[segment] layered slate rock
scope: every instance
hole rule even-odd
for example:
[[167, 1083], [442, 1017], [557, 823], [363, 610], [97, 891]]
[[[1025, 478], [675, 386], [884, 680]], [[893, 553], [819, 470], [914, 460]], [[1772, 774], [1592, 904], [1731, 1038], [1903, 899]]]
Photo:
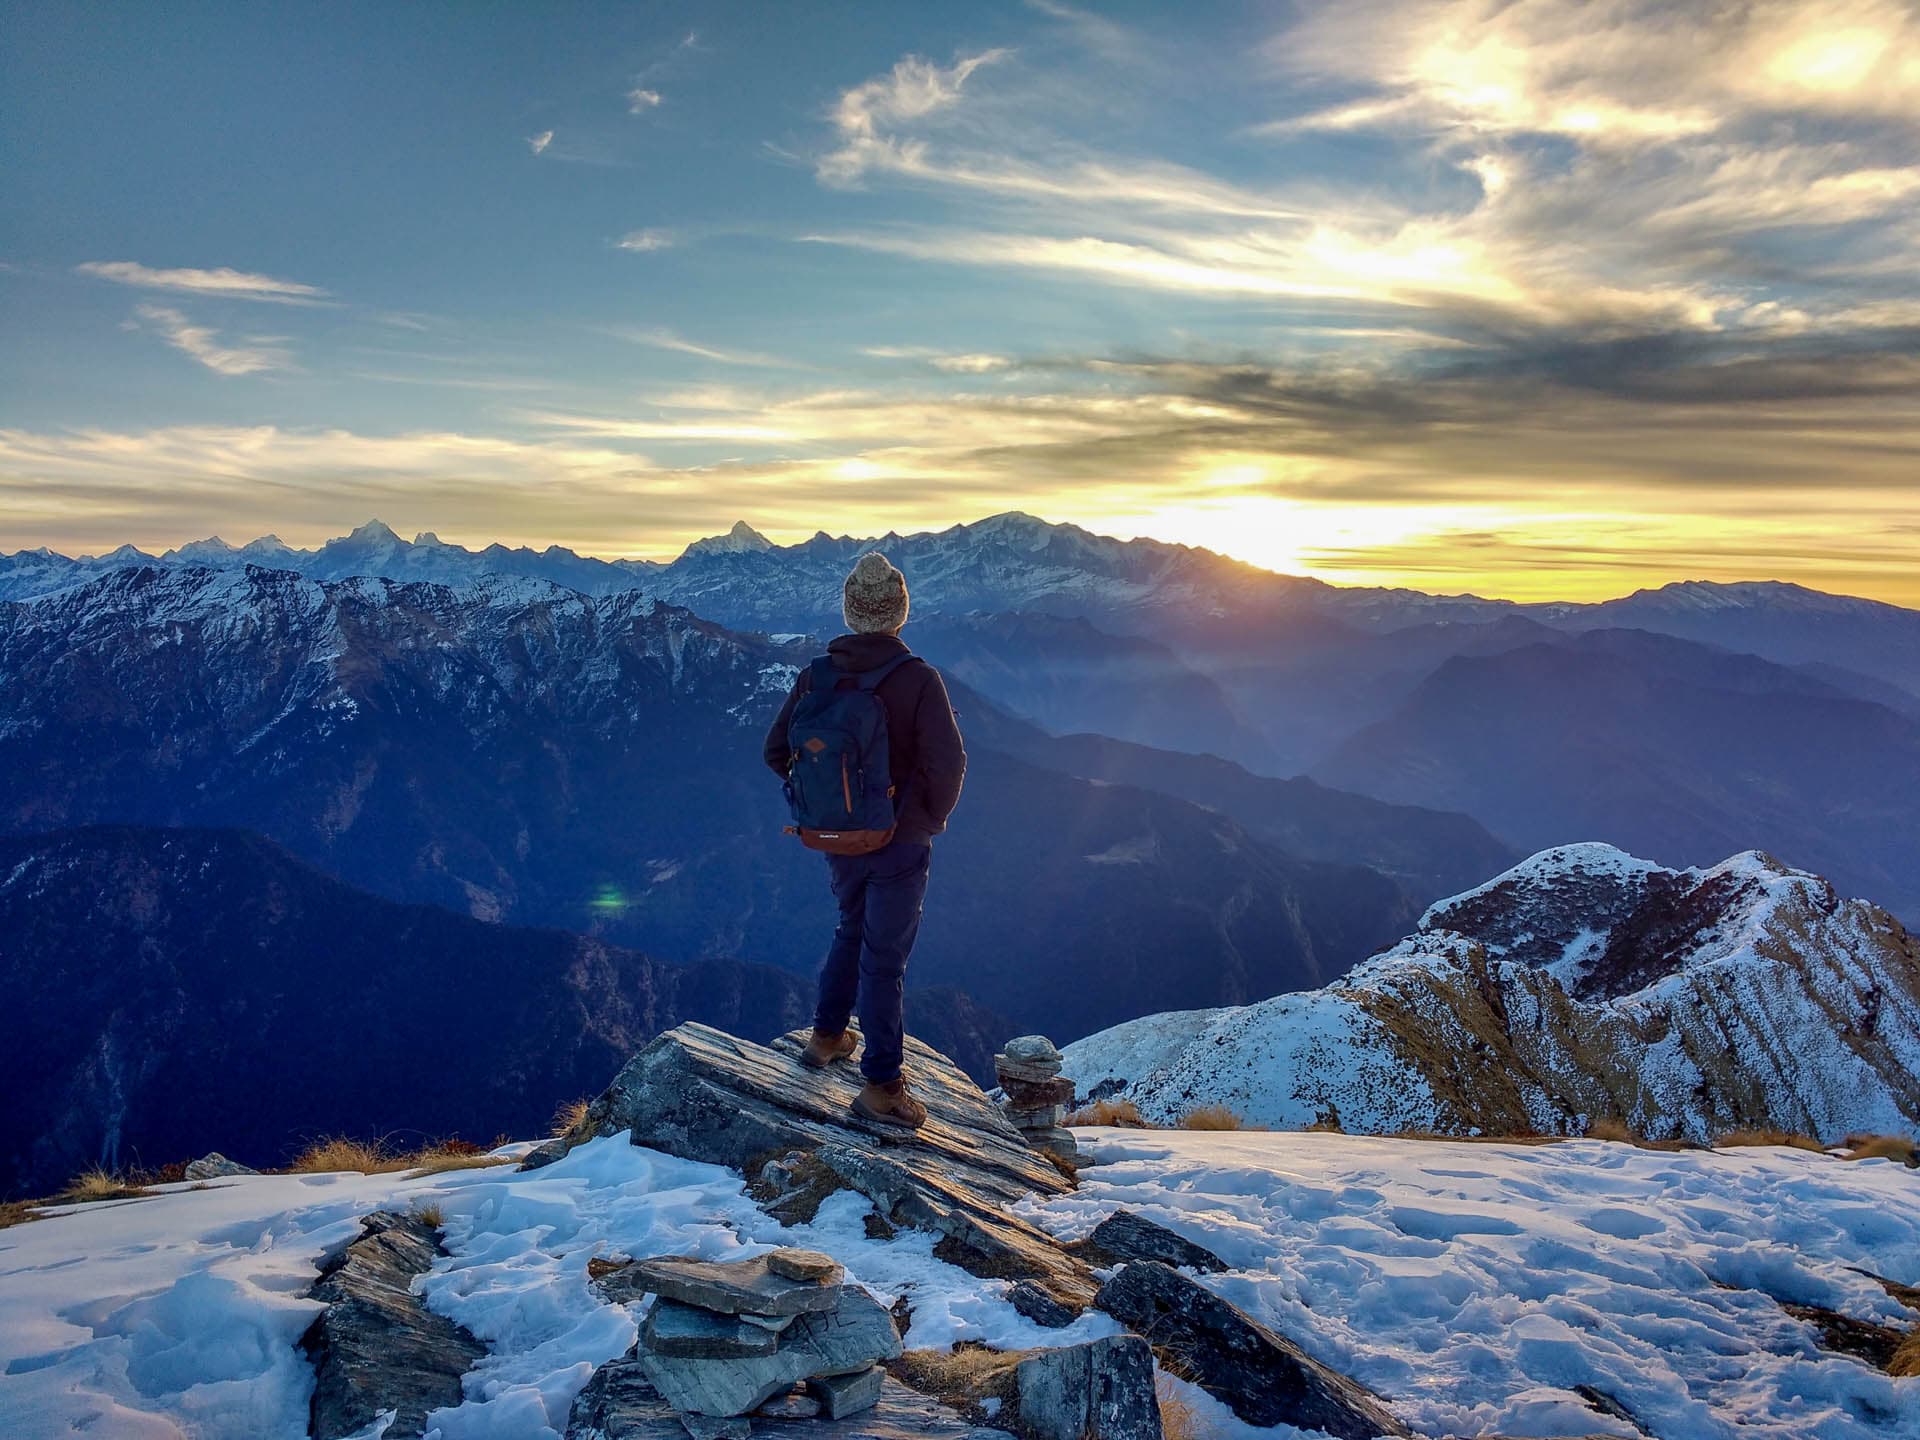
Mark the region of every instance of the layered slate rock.
[[838, 1288], [844, 1273], [837, 1263], [816, 1278], [797, 1279], [777, 1273], [773, 1265], [776, 1253], [740, 1261], [710, 1262], [682, 1257], [665, 1257], [632, 1261], [597, 1282], [608, 1298], [620, 1304], [649, 1292], [682, 1304], [725, 1315], [747, 1315], [778, 1318], [833, 1310], [838, 1303]]
[[1087, 1344], [1035, 1352], [1016, 1367], [1018, 1428], [1023, 1440], [1163, 1440], [1162, 1421], [1156, 1393], [1152, 1350], [1139, 1336], [1107, 1337]]
[[644, 1376], [668, 1404], [678, 1411], [710, 1416], [743, 1416], [808, 1379], [858, 1373], [901, 1354], [900, 1342], [889, 1311], [857, 1286], [838, 1286], [828, 1291], [835, 1301], [833, 1309], [803, 1313], [777, 1337], [776, 1345], [768, 1354], [721, 1359], [663, 1354], [642, 1344], [635, 1353]]
[[[1015, 1440], [1008, 1432], [972, 1425], [958, 1412], [881, 1374], [876, 1402], [840, 1419], [825, 1401], [819, 1418], [786, 1420], [754, 1417], [750, 1427], [757, 1440], [916, 1440]], [[688, 1440], [689, 1428], [649, 1381], [636, 1359], [631, 1356], [602, 1366], [574, 1402], [565, 1440]]]
[[1077, 1312], [1091, 1302], [1096, 1287], [1087, 1268], [1039, 1229], [1009, 1213], [1014, 1203], [1029, 1195], [1056, 1196], [1073, 1188], [1055, 1165], [1032, 1150], [982, 1091], [948, 1059], [909, 1036], [904, 1060], [916, 1094], [928, 1106], [929, 1122], [916, 1133], [861, 1121], [847, 1109], [861, 1082], [852, 1066], [813, 1072], [798, 1063], [805, 1032], [796, 1032], [764, 1047], [703, 1025], [688, 1022], [661, 1035], [633, 1058], [591, 1106], [573, 1138], [554, 1142], [528, 1158], [528, 1168], [551, 1162], [583, 1138], [629, 1132], [632, 1143], [739, 1170], [756, 1184], [756, 1195], [782, 1220], [806, 1220], [825, 1193], [851, 1187], [873, 1200], [878, 1225], [930, 1230], [940, 1236], [935, 1254], [984, 1277], [1031, 1280], [1059, 1304]]
[[451, 1320], [431, 1312], [411, 1289], [412, 1281], [430, 1268], [440, 1253], [435, 1231], [418, 1217], [378, 1211], [364, 1218], [361, 1236], [326, 1259], [309, 1296], [328, 1304], [301, 1339], [301, 1346], [315, 1367], [316, 1385], [309, 1412], [312, 1440], [339, 1440], [371, 1424], [385, 1410], [396, 1414], [384, 1433], [386, 1440], [418, 1440], [429, 1412], [462, 1401], [461, 1378], [485, 1352], [481, 1343]]
[[188, 1163], [183, 1170], [183, 1178], [188, 1181], [199, 1182], [219, 1178], [254, 1175], [260, 1173], [253, 1168], [232, 1160], [215, 1150]]
[[1322, 1431], [1341, 1440], [1372, 1440], [1378, 1436], [1408, 1437], [1410, 1433], [1373, 1392], [1317, 1361], [1237, 1307], [1177, 1270], [1156, 1261], [1139, 1261], [1127, 1265], [1100, 1289], [1096, 1304], [1169, 1357], [1172, 1367], [1227, 1404], [1239, 1418], [1255, 1426], [1291, 1425], [1301, 1429]]
[[1211, 1273], [1225, 1272], [1229, 1267], [1213, 1252], [1163, 1226], [1122, 1209], [1101, 1222], [1087, 1237], [1066, 1247], [1095, 1267], [1109, 1268], [1139, 1260], [1152, 1260], [1177, 1268], [1189, 1268]]

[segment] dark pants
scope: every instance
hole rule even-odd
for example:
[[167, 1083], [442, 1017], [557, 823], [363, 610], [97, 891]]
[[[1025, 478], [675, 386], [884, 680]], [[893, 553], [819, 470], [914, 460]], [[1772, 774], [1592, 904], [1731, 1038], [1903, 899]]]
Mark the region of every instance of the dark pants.
[[831, 887], [839, 908], [839, 922], [821, 970], [815, 1026], [827, 1034], [844, 1031], [857, 1001], [864, 1043], [860, 1069], [867, 1080], [882, 1084], [900, 1078], [903, 1049], [903, 988], [906, 965], [918, 931], [930, 868], [930, 845], [897, 840], [865, 856], [827, 856]]

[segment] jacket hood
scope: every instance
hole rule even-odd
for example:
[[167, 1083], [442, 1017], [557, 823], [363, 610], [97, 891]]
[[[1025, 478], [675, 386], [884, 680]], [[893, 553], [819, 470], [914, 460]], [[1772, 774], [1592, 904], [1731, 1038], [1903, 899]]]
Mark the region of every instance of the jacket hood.
[[827, 650], [837, 669], [845, 673], [858, 674], [874, 669], [900, 655], [911, 653], [910, 648], [896, 635], [881, 633], [843, 634], [830, 642]]

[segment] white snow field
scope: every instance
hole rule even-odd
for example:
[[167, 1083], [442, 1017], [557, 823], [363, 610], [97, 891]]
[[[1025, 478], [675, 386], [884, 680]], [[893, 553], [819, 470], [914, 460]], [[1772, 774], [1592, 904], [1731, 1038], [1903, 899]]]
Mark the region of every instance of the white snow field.
[[[1817, 1348], [1813, 1330], [1784, 1314], [1774, 1296], [1902, 1325], [1913, 1320], [1855, 1265], [1907, 1283], [1920, 1282], [1920, 1171], [1786, 1150], [1661, 1153], [1591, 1140], [1531, 1146], [1301, 1134], [1080, 1130], [1091, 1165], [1077, 1194], [1023, 1208], [1067, 1239], [1124, 1205], [1216, 1250], [1233, 1269], [1207, 1282], [1323, 1359], [1378, 1389], [1422, 1435], [1635, 1435], [1572, 1393], [1587, 1384], [1613, 1394], [1663, 1440], [1816, 1440], [1920, 1436], [1920, 1378], [1898, 1380]], [[494, 1352], [467, 1379], [465, 1404], [433, 1417], [442, 1440], [552, 1440], [594, 1366], [626, 1351], [636, 1332], [636, 1312], [599, 1302], [584, 1274], [592, 1255], [692, 1253], [715, 1259], [785, 1242], [829, 1250], [886, 1303], [904, 1293], [914, 1309], [909, 1346], [978, 1338], [1000, 1347], [1069, 1343], [1116, 1331], [1097, 1313], [1060, 1332], [1036, 1328], [1005, 1303], [1005, 1283], [977, 1278], [932, 1258], [930, 1235], [869, 1240], [861, 1223], [868, 1202], [850, 1193], [830, 1198], [814, 1224], [785, 1230], [753, 1206], [733, 1173], [636, 1148], [613, 1136], [528, 1176], [501, 1167], [425, 1177], [265, 1176], [73, 1210], [0, 1232], [0, 1434], [14, 1440], [59, 1436], [257, 1440], [304, 1435], [311, 1374], [295, 1344], [317, 1307], [301, 1298], [321, 1253], [357, 1234], [357, 1217], [374, 1207], [440, 1206], [450, 1255], [423, 1284], [430, 1305], [471, 1328]], [[1188, 1387], [1206, 1440], [1244, 1440], [1254, 1432], [1200, 1392]]]

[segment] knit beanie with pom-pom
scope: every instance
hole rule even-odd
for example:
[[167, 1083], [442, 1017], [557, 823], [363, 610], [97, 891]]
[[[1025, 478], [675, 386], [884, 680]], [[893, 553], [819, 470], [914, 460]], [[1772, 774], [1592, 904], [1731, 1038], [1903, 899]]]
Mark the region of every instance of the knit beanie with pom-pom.
[[861, 557], [845, 580], [843, 590], [843, 617], [848, 630], [855, 634], [897, 632], [908, 620], [909, 598], [904, 576], [880, 552], [869, 552]]

